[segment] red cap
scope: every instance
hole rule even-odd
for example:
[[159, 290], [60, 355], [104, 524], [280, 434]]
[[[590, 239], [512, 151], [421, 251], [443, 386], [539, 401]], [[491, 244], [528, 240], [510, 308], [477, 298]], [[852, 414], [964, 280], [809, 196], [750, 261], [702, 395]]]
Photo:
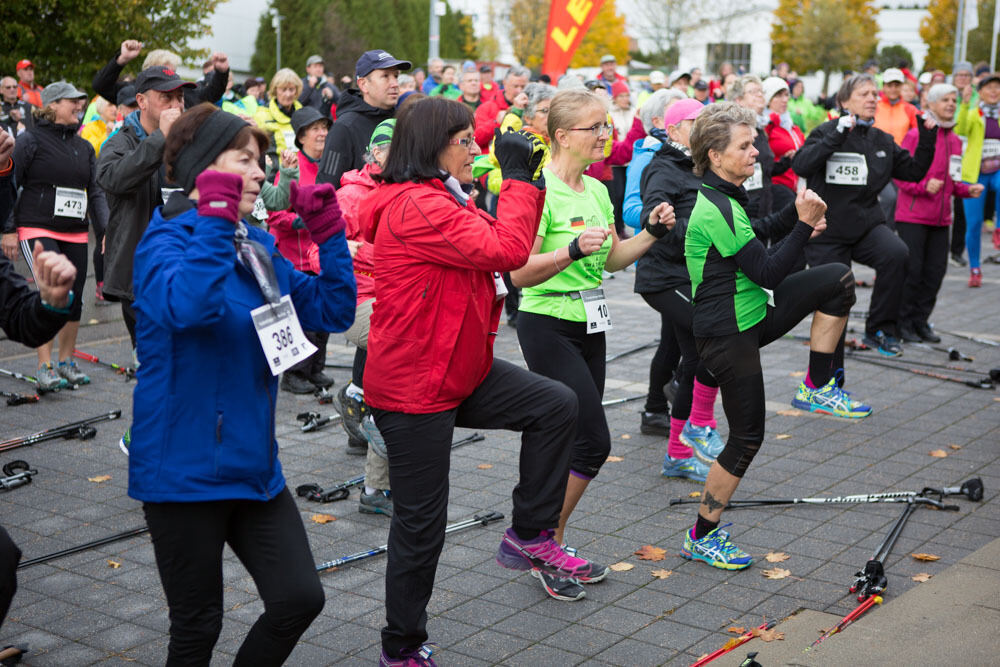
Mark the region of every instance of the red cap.
[[15, 71], [28, 68], [33, 68], [33, 65], [31, 61], [26, 59], [21, 59], [16, 65]]
[[613, 83], [611, 89], [612, 97], [616, 97], [620, 94], [626, 94], [630, 93], [628, 85], [624, 81], [618, 80]]

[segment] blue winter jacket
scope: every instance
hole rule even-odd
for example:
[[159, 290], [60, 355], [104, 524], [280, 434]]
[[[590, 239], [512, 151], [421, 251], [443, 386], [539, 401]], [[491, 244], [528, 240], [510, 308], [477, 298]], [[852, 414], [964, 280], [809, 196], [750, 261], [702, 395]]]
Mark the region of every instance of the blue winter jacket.
[[[233, 499], [269, 500], [286, 486], [278, 459], [274, 419], [278, 381], [269, 368], [249, 313], [266, 302], [253, 276], [236, 258], [233, 224], [221, 218], [200, 216], [191, 201], [178, 192], [156, 211], [135, 253], [134, 276], [138, 368], [129, 460], [129, 496], [144, 502], [188, 502]], [[273, 236], [248, 224], [249, 237], [270, 251], [281, 293], [290, 295], [304, 330], [338, 332], [347, 329], [354, 320], [356, 286], [344, 233], [338, 233], [319, 246], [322, 275], [313, 277], [297, 271], [274, 250]]]
[[637, 230], [642, 230], [641, 212], [643, 207], [640, 186], [642, 174], [656, 152], [663, 144], [652, 136], [648, 136], [635, 142], [631, 160], [626, 170], [626, 182], [622, 213], [624, 223]]

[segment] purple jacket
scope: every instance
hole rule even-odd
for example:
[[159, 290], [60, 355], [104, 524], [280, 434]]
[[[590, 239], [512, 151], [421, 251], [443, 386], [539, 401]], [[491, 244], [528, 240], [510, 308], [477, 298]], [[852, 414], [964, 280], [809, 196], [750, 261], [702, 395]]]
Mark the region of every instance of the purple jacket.
[[[939, 127], [933, 161], [924, 178], [918, 182], [894, 181], [898, 190], [895, 219], [899, 222], [915, 223], [936, 226], [949, 226], [952, 222], [951, 197], [955, 196], [963, 198], [969, 197], [969, 185], [960, 181], [954, 181], [949, 174], [949, 163], [951, 156], [961, 156], [962, 150], [961, 141], [952, 129]], [[912, 154], [916, 149], [919, 137], [917, 129], [910, 129], [900, 146]], [[931, 178], [943, 181], [941, 189], [933, 195], [927, 191], [926, 184]]]

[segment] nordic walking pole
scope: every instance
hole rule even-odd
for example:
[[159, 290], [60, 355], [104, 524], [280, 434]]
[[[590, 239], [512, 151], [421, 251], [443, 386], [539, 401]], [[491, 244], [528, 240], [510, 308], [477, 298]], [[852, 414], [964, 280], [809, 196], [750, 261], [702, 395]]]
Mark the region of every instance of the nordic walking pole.
[[104, 361], [93, 355], [74, 349], [72, 355], [76, 358], [107, 367], [113, 370], [117, 373], [123, 375], [128, 379], [134, 379], [136, 370], [131, 367], [124, 367], [114, 363]]
[[[387, 552], [389, 545], [383, 545], [373, 549], [364, 551], [321, 563], [316, 566], [317, 572], [338, 568], [349, 563], [355, 562]], [[498, 512], [490, 512], [482, 515], [477, 515], [473, 518], [451, 524], [444, 529], [446, 534], [455, 532], [478, 525], [486, 526], [490, 523], [503, 519], [504, 515]]]
[[0, 477], [0, 491], [9, 491], [20, 486], [31, 483], [33, 475], [39, 472], [35, 469], [31, 468], [29, 464], [22, 460], [17, 460], [7, 463], [2, 467], [3, 477]]
[[995, 383], [991, 377], [986, 377], [979, 380], [967, 380], [925, 370], [911, 367], [902, 367], [891, 362], [883, 361], [849, 353], [848, 358], [884, 368], [888, 368], [908, 372], [914, 374], [959, 384], [979, 389], [995, 389]]
[[38, 402], [40, 398], [39, 394], [27, 395], [4, 391], [0, 391], [0, 396], [4, 397], [8, 406], [15, 406], [30, 403]]
[[1000, 347], [1000, 342], [982, 338], [967, 334], [938, 329], [936, 331], [952, 336], [993, 347]]
[[6, 451], [48, 440], [60, 438], [70, 439], [79, 438], [84, 440], [92, 438], [96, 435], [96, 429], [91, 425], [98, 422], [117, 419], [121, 417], [121, 410], [119, 409], [111, 412], [50, 429], [45, 430], [26, 436], [9, 439], [0, 443], [0, 452]]
[[[730, 652], [754, 638], [754, 629], [728, 641], [722, 648], [716, 650], [692, 664], [691, 667], [701, 667], [717, 658]], [[772, 629], [777, 624], [777, 620], [770, 620], [760, 626], [755, 630], [763, 631]]]
[[38, 564], [107, 544], [137, 536], [148, 532], [148, 527], [143, 526], [134, 529], [99, 539], [83, 544], [52, 553], [26, 561], [21, 562], [17, 568], [18, 570]]
[[843, 630], [873, 606], [883, 602], [882, 596], [876, 595], [872, 595], [867, 598], [857, 607], [849, 613], [835, 625], [818, 638], [808, 647], [802, 652], [807, 652], [824, 641], [827, 638]]
[[627, 397], [615, 399], [609, 399], [602, 402], [602, 406], [606, 407], [608, 406], [626, 403], [646, 398], [646, 395], [637, 395], [635, 396]]
[[[984, 488], [980, 478], [973, 478], [964, 482], [960, 486], [939, 488], [925, 487], [920, 491], [904, 491], [849, 495], [833, 497], [818, 497], [771, 499], [730, 499], [727, 509], [758, 506], [800, 504], [835, 504], [858, 503], [906, 502], [908, 498], [933, 494], [941, 497], [957, 495], [963, 495], [973, 501], [980, 501], [983, 497]], [[688, 504], [698, 504], [702, 501], [698, 498], [674, 498], [669, 501], [669, 505]]]
[[643, 350], [655, 347], [659, 345], [660, 341], [661, 340], [657, 339], [650, 342], [610, 355], [606, 356], [606, 363], [625, 357]]

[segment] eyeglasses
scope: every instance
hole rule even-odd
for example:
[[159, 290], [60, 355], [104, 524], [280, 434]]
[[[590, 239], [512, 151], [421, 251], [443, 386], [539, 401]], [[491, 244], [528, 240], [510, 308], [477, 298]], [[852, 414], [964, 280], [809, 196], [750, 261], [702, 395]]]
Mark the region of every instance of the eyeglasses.
[[470, 149], [474, 143], [474, 137], [462, 137], [464, 138], [450, 139], [449, 142], [450, 145], [459, 145], [465, 147], [466, 149]]
[[603, 134], [611, 134], [613, 130], [613, 126], [607, 123], [599, 123], [592, 126], [583, 128], [567, 128], [571, 131], [589, 131], [594, 137], [599, 137]]

